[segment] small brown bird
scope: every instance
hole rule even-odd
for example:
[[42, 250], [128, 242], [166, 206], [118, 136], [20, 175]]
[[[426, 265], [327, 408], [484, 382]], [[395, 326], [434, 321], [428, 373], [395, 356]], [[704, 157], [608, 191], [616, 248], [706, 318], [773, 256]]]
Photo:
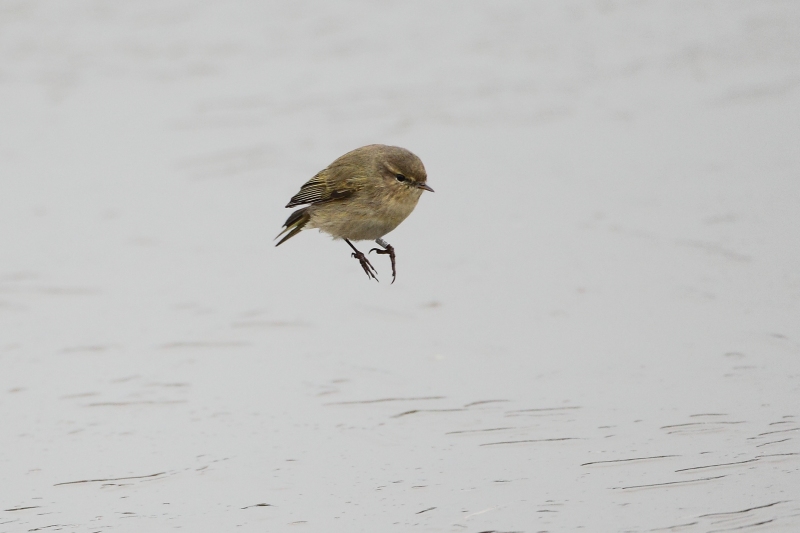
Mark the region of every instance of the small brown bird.
[[290, 215], [277, 238], [288, 232], [275, 246], [278, 246], [304, 229], [316, 228], [331, 235], [336, 239], [344, 239], [353, 250], [351, 256], [359, 260], [361, 267], [369, 277], [377, 280], [376, 271], [364, 254], [354, 247], [351, 241], [373, 240], [384, 249], [372, 248], [379, 254], [389, 254], [392, 267], [393, 283], [396, 277], [395, 249], [381, 238], [396, 228], [414, 209], [423, 191], [434, 191], [426, 184], [427, 176], [424, 166], [418, 157], [404, 148], [376, 144], [358, 148], [341, 156], [303, 185], [298, 193], [286, 204], [287, 208], [308, 204]]

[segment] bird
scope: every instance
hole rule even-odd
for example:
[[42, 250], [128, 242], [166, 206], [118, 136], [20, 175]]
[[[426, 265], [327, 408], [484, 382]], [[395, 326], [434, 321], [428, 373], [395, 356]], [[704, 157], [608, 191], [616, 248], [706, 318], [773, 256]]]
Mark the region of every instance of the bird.
[[275, 246], [280, 245], [304, 230], [316, 228], [336, 239], [343, 239], [353, 251], [350, 256], [357, 259], [368, 278], [378, 280], [377, 272], [365, 255], [355, 247], [351, 241], [373, 240], [382, 248], [372, 248], [368, 253], [375, 252], [382, 255], [389, 255], [392, 269], [392, 284], [396, 278], [396, 257], [394, 247], [382, 238], [410, 215], [424, 191], [435, 192], [427, 183], [427, 174], [421, 159], [405, 148], [378, 144], [372, 144], [355, 149], [341, 156], [305, 183], [285, 207], [306, 206], [291, 213], [276, 239], [283, 237]]

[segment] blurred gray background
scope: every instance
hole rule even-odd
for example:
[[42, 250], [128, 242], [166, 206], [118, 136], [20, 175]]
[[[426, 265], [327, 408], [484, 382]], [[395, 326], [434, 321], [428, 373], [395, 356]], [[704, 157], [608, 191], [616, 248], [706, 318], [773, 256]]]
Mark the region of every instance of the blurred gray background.
[[[795, 531], [800, 525], [797, 436], [800, 377], [800, 3], [789, 1], [605, 1], [569, 2], [202, 2], [0, 1], [0, 469], [0, 531], [164, 531], [181, 528], [197, 531], [567, 531]], [[282, 208], [300, 185], [344, 152], [369, 143], [400, 144], [423, 158], [435, 194], [425, 194], [413, 215], [387, 238], [398, 251], [398, 281], [392, 286], [388, 258], [374, 258], [382, 283], [368, 282], [346, 245], [310, 230], [275, 250], [272, 240], [290, 211]]]

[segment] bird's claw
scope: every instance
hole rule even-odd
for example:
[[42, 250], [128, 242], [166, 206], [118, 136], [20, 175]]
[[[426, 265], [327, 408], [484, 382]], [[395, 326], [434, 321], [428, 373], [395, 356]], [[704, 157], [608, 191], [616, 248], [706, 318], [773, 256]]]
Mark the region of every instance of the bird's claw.
[[371, 249], [369, 252], [370, 253], [374, 251], [378, 254], [383, 255], [389, 255], [391, 260], [392, 272], [393, 278], [392, 283], [394, 283], [396, 276], [396, 264], [394, 248], [389, 244], [384, 251], [384, 249], [376, 248]]
[[377, 271], [375, 269], [368, 260], [365, 255], [361, 252], [355, 252], [350, 255], [359, 260], [361, 266], [369, 278], [375, 279], [377, 281], [379, 280], [376, 276]]

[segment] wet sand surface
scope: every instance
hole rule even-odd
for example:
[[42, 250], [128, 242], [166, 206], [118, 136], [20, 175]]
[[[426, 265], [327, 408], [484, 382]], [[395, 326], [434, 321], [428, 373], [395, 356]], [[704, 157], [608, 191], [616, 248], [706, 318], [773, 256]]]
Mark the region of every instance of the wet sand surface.
[[[587, 531], [796, 531], [800, 529], [800, 196], [800, 7], [794, 2], [268, 2], [51, 2], [0, 3], [0, 531], [366, 531], [494, 532]], [[406, 146], [424, 160], [435, 194], [425, 193], [413, 215], [386, 239], [398, 250], [398, 279], [392, 286], [388, 257], [373, 258], [381, 283], [367, 280], [345, 244], [310, 231], [275, 249], [271, 240], [290, 212], [282, 207], [306, 179], [351, 148], [376, 142]]]

